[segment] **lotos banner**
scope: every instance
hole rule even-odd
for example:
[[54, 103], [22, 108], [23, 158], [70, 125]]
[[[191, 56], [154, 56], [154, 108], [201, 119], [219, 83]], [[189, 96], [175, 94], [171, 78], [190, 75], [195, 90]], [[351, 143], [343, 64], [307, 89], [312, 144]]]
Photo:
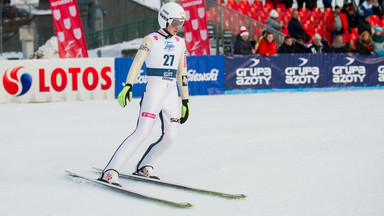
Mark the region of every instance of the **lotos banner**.
[[184, 27], [184, 36], [186, 44], [187, 49], [190, 55], [210, 55], [210, 50], [208, 33], [207, 28], [207, 22], [205, 4], [205, 0], [181, 0], [181, 4], [184, 9], [186, 13], [186, 19]]
[[2, 61], [0, 67], [0, 103], [40, 102], [67, 101], [83, 100], [106, 99], [113, 99], [115, 82], [114, 81], [115, 73], [114, 62], [114, 58], [100, 58], [96, 59], [88, 58], [82, 59], [60, 59], [28, 60]]
[[49, 0], [51, 8], [54, 25], [55, 26], [58, 43], [59, 50], [59, 54], [60, 58], [77, 58], [88, 57], [87, 48], [79, 13], [76, 0]]

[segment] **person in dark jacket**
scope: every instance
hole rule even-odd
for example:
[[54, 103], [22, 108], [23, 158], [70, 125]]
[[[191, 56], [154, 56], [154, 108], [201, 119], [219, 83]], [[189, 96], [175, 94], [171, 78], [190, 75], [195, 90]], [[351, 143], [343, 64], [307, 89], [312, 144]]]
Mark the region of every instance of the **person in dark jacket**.
[[378, 15], [380, 18], [383, 14], [383, 11], [381, 6], [379, 2], [379, 0], [373, 0], [372, 9], [374, 15]]
[[330, 52], [333, 53], [343, 53], [348, 52], [348, 50], [343, 41], [343, 36], [341, 35], [337, 35], [335, 38], [335, 40], [330, 49]]
[[301, 37], [303, 38], [305, 43], [307, 43], [308, 42], [310, 38], [309, 37], [306, 33], [302, 25], [298, 19], [299, 15], [297, 10], [293, 10], [292, 13], [292, 17], [288, 24], [288, 31], [290, 35], [291, 36], [296, 39], [300, 36]]
[[358, 27], [358, 23], [357, 14], [354, 7], [353, 8], [352, 2], [351, 4], [347, 6], [346, 11], [347, 9], [346, 16], [348, 23], [348, 30], [350, 34], [352, 32], [352, 28], [356, 28]]
[[242, 26], [240, 29], [240, 33], [237, 35], [234, 47], [234, 54], [249, 55], [255, 53], [255, 51], [252, 45], [248, 39], [249, 35], [248, 31], [245, 26]]
[[286, 7], [287, 8], [291, 8], [293, 4], [293, 0], [282, 0], [282, 2]]
[[370, 23], [369, 25], [370, 17], [369, 15], [364, 15], [364, 20], [362, 20], [360, 24], [358, 26], [358, 34], [361, 35], [362, 33], [362, 32], [366, 31], [371, 32], [372, 30]]
[[284, 39], [284, 43], [280, 46], [277, 52], [278, 53], [295, 53], [296, 50], [294, 46], [293, 47], [293, 42], [292, 37], [288, 36], [287, 35]]
[[356, 41], [355, 45], [356, 47], [356, 52], [362, 54], [374, 54], [374, 50], [372, 41], [371, 36], [371, 35], [368, 31], [364, 31]]
[[297, 38], [294, 45], [295, 51], [295, 53], [306, 53], [306, 45], [305, 45], [302, 37], [301, 36]]
[[313, 39], [313, 43], [308, 46], [307, 49], [307, 53], [317, 54], [321, 53], [325, 53], [329, 51], [327, 46], [324, 46], [323, 42], [322, 44], [322, 39], [320, 35], [317, 33], [316, 32]]
[[332, 8], [332, 0], [322, 0], [324, 7], [325, 8]]
[[345, 45], [347, 49], [347, 52], [356, 52], [356, 49], [355, 49], [353, 44], [352, 41], [347, 41]]

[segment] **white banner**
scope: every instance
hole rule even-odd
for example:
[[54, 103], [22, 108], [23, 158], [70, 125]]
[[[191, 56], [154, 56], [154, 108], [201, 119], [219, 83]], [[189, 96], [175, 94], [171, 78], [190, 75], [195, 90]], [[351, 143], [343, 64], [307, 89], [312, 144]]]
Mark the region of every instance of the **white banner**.
[[95, 59], [89, 58], [81, 59], [59, 59], [37, 60], [0, 61], [0, 103], [42, 102], [59, 101], [89, 100], [100, 99], [114, 99], [115, 77], [114, 58], [99, 58]]

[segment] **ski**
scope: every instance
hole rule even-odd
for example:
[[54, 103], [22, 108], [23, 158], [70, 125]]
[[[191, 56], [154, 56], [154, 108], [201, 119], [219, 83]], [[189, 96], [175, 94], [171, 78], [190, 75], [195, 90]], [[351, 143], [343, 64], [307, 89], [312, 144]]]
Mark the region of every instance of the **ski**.
[[[246, 198], [247, 196], [243, 194], [231, 194], [220, 192], [193, 187], [171, 182], [160, 180], [148, 178], [130, 174], [120, 173], [119, 172], [119, 177], [123, 178], [127, 178], [127, 179], [140, 181], [150, 183], [166, 186], [181, 189], [207, 194], [232, 199], [239, 199]], [[104, 170], [97, 168], [93, 167], [96, 171], [101, 172]]]
[[73, 177], [84, 179], [90, 182], [105, 186], [110, 188], [124, 193], [128, 195], [143, 199], [154, 201], [173, 206], [183, 208], [189, 208], [193, 207], [193, 205], [189, 203], [183, 202], [175, 202], [160, 198], [158, 198], [150, 196], [125, 188], [110, 184], [94, 179], [84, 176], [68, 170], [65, 170], [66, 173]]

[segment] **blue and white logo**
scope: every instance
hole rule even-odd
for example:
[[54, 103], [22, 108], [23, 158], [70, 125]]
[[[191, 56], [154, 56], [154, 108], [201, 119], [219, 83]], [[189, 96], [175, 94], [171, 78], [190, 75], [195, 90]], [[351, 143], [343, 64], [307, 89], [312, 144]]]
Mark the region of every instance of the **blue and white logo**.
[[164, 42], [165, 44], [164, 50], [168, 52], [174, 51], [175, 49], [175, 45], [172, 44], [172, 42], [166, 41]]

